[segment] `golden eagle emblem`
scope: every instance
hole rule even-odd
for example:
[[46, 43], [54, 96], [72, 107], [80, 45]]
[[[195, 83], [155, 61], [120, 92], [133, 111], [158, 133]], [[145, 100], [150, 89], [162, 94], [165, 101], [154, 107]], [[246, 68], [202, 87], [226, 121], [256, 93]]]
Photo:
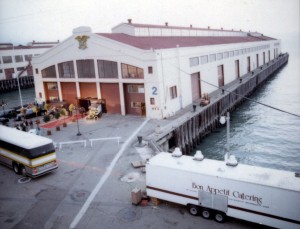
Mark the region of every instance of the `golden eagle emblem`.
[[86, 49], [87, 47], [87, 38], [88, 40], [89, 36], [84, 35], [82, 36], [78, 36], [74, 39], [78, 40], [79, 44], [79, 49]]

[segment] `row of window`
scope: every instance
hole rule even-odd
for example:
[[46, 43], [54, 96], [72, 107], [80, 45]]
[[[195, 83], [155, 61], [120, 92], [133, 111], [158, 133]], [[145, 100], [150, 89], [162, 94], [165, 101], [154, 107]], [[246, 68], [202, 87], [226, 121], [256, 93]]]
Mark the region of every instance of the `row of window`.
[[[117, 62], [110, 61], [104, 60], [97, 60], [98, 74], [99, 78], [118, 78], [118, 66]], [[88, 59], [84, 60], [76, 60], [76, 64], [77, 68], [78, 78], [96, 78], [94, 63], [94, 59]], [[122, 78], [137, 78], [144, 79], [144, 73], [143, 69], [130, 65], [121, 63]], [[58, 68], [59, 78], [75, 78], [74, 63], [72, 60], [67, 62], [59, 63]], [[46, 68], [42, 70], [42, 78], [56, 78], [56, 72], [55, 65]], [[148, 67], [148, 73], [152, 75], [152, 67]]]
[[[14, 57], [14, 61], [15, 63], [24, 62], [24, 61], [26, 62], [31, 61], [33, 55], [31, 54], [27, 54], [29, 55], [15, 55]], [[8, 64], [13, 63], [13, 56], [2, 56], [2, 60], [3, 64]], [[1, 58], [0, 60], [0, 65], [1, 63]]]
[[226, 59], [230, 57], [232, 57], [245, 54], [252, 52], [255, 52], [261, 50], [270, 48], [270, 45], [264, 45], [262, 46], [248, 48], [236, 50], [213, 54], [200, 56], [201, 57], [193, 57], [189, 59], [190, 63], [190, 67], [197, 66], [200, 64], [205, 64], [209, 62], [220, 61], [218, 60]]
[[[6, 69], [0, 69], [0, 74], [5, 73], [5, 79], [12, 79], [13, 77], [14, 72], [15, 74], [15, 69], [13, 68], [8, 68]], [[30, 68], [27, 68], [27, 72], [22, 75], [27, 74], [27, 76], [33, 76], [33, 74], [32, 67], [28, 67]], [[17, 72], [24, 71], [25, 69], [25, 67], [18, 67], [17, 70]]]

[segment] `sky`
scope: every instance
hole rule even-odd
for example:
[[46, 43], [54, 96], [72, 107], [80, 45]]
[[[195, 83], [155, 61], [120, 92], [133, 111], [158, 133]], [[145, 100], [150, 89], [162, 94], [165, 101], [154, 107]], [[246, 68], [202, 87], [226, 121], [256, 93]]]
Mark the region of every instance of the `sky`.
[[300, 7], [299, 0], [105, 0], [4, 0], [0, 0], [0, 43], [26, 44], [34, 40], [39, 42], [64, 40], [71, 36], [74, 28], [81, 26], [88, 26], [92, 28], [92, 32], [111, 32], [111, 28], [121, 23], [126, 22], [130, 18], [133, 23], [152, 24], [157, 24], [164, 25], [166, 21], [170, 25], [181, 26], [190, 26], [204, 28], [208, 27], [219, 29], [221, 28], [248, 31], [257, 31], [269, 36], [282, 40], [282, 47], [283, 51], [294, 52], [299, 52], [300, 48]]

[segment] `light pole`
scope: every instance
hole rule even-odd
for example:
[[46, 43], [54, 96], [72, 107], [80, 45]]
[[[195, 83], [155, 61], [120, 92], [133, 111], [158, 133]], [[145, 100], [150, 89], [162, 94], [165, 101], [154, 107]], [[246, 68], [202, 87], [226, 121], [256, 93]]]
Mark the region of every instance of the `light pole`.
[[14, 53], [15, 55], [14, 50], [14, 45], [12, 44], [11, 43], [13, 50], [12, 60], [13, 64], [13, 69], [14, 69], [12, 74], [13, 74], [13, 78], [17, 78], [18, 87], [20, 100], [21, 108], [23, 108], [23, 104], [21, 92], [19, 80], [19, 77], [17, 73], [14, 73], [15, 71], [15, 59], [14, 61], [15, 56]]
[[236, 166], [238, 163], [234, 155], [230, 155], [230, 116], [229, 112], [227, 112], [227, 116], [222, 116], [220, 119], [220, 123], [223, 125], [226, 121], [227, 133], [226, 151], [225, 158], [226, 164], [230, 166]]
[[77, 107], [76, 108], [76, 117], [77, 127], [78, 131], [77, 136], [81, 136], [80, 130], [79, 129], [78, 116], [78, 98], [76, 98]]

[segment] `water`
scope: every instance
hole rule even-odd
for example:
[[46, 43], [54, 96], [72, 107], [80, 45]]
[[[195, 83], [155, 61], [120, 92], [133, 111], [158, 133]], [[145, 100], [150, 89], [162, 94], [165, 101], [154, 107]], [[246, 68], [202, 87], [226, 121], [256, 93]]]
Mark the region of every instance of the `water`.
[[[14, 91], [0, 94], [0, 103], [4, 102], [8, 105], [4, 106], [4, 109], [13, 108], [21, 105], [20, 98], [18, 90], [16, 91]], [[35, 98], [35, 92], [34, 88], [28, 88], [26, 89], [21, 89], [21, 92], [23, 105], [31, 103], [33, 103]]]
[[[292, 115], [280, 112], [258, 104], [247, 101], [230, 114], [230, 150], [231, 154], [235, 155], [240, 163], [291, 171], [300, 172], [300, 118]], [[288, 64], [279, 72], [271, 78], [251, 96], [251, 99], [267, 104], [286, 111], [300, 115], [300, 83], [299, 58], [290, 57]], [[200, 144], [198, 148], [202, 152], [205, 157], [220, 160], [224, 159], [226, 143], [226, 128], [219, 128], [216, 133], [213, 133]]]
[[[231, 113], [230, 145], [231, 153], [234, 154], [241, 163], [291, 171], [300, 172], [300, 118], [271, 109], [255, 103], [248, 102], [244, 102], [238, 109]], [[278, 73], [271, 78], [250, 97], [260, 102], [300, 115], [300, 82], [299, 59], [291, 56], [287, 65]], [[203, 153], [205, 157], [219, 160], [223, 160], [225, 151], [226, 141], [226, 128], [220, 128], [217, 133], [213, 133], [200, 144], [199, 148]], [[6, 93], [0, 95], [0, 103], [3, 99], [7, 104], [7, 108], [19, 106], [20, 103], [18, 90], [14, 92]], [[33, 101], [35, 97], [34, 88], [22, 90], [23, 104], [29, 103]]]

